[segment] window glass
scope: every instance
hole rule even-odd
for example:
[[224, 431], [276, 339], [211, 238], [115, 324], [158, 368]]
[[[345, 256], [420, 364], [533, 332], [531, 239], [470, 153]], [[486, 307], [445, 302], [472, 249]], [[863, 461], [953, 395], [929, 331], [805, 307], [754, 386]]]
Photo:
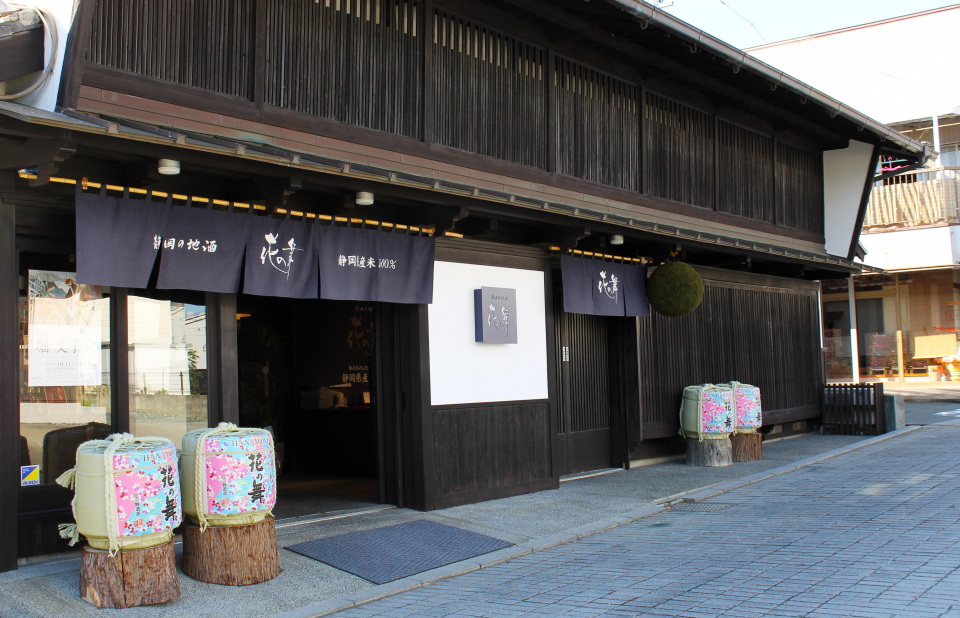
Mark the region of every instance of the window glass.
[[[826, 378], [828, 382], [851, 382], [853, 377], [852, 364], [852, 353], [850, 335], [850, 327], [849, 304], [848, 300], [831, 300], [823, 302], [823, 341]], [[840, 281], [846, 285], [845, 280]]]
[[75, 272], [29, 269], [21, 279], [19, 302], [20, 366], [20, 442], [21, 486], [54, 483], [59, 475], [74, 465], [77, 446], [88, 440], [105, 438], [113, 432], [111, 423], [109, 301], [107, 288], [77, 284]]
[[960, 362], [957, 358], [957, 332], [960, 327], [960, 291], [958, 287], [958, 272], [951, 270], [905, 273], [900, 275], [900, 309], [903, 328], [905, 367], [906, 378], [910, 381], [960, 381]]
[[207, 335], [205, 306], [179, 300], [151, 298], [131, 294], [128, 298], [128, 342], [130, 431], [138, 436], [159, 436], [169, 438], [179, 448], [185, 434], [194, 429], [207, 427]]
[[861, 382], [886, 381], [899, 377], [899, 364], [897, 346], [897, 321], [896, 282], [893, 275], [869, 275], [854, 278], [856, 298], [858, 348]]

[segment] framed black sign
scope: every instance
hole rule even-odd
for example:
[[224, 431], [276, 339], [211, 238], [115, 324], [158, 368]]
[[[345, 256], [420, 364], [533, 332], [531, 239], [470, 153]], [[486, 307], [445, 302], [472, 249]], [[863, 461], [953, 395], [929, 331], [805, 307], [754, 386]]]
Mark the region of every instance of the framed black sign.
[[518, 343], [516, 289], [488, 287], [483, 287], [474, 291], [475, 325], [475, 339], [477, 343], [494, 344], [514, 344]]

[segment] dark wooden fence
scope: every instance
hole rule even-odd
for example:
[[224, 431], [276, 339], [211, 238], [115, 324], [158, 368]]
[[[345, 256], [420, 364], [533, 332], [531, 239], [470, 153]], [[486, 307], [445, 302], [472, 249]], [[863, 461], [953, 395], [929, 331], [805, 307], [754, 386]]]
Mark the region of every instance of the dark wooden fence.
[[879, 435], [886, 432], [883, 403], [883, 383], [874, 384], [831, 384], [824, 387], [822, 410], [822, 419], [823, 433], [837, 435]]

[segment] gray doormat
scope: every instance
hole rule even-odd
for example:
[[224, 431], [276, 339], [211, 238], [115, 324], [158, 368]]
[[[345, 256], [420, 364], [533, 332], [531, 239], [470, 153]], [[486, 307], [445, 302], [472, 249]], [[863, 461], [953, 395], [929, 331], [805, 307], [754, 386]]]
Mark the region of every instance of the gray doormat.
[[427, 520], [416, 521], [319, 539], [285, 547], [289, 550], [358, 576], [376, 584], [383, 584], [418, 573], [511, 546], [513, 543]]

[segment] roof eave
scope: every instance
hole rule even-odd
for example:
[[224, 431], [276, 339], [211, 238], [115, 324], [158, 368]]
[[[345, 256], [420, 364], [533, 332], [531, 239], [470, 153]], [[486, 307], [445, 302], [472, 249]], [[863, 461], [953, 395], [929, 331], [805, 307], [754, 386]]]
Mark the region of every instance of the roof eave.
[[746, 53], [642, 0], [607, 0], [642, 22], [652, 22], [661, 27], [688, 38], [700, 46], [738, 66], [742, 67], [817, 104], [881, 138], [896, 144], [910, 152], [916, 153], [922, 160], [931, 156], [929, 146], [906, 136], [800, 81]]

